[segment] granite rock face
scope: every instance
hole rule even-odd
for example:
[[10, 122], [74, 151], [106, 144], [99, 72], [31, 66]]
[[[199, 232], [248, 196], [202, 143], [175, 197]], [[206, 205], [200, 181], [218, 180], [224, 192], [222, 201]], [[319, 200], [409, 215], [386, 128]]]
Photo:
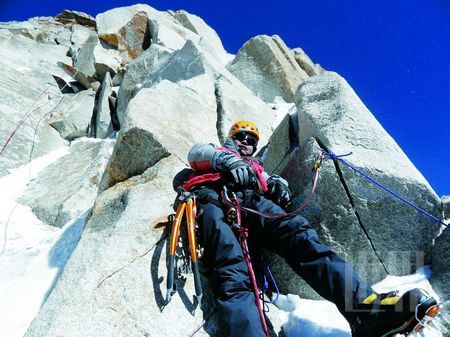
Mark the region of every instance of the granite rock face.
[[[171, 186], [173, 176], [186, 165], [176, 157], [172, 155], [161, 160], [141, 175], [117, 184], [100, 195], [96, 201], [91, 217], [86, 226], [76, 250], [67, 264], [58, 283], [25, 336], [59, 336], [114, 335], [119, 331], [126, 331], [127, 336], [146, 336], [178, 335], [182, 333], [193, 333], [205, 317], [209, 318], [197, 334], [201, 336], [222, 336], [218, 322], [218, 312], [214, 311], [213, 296], [206, 279], [201, 279], [205, 293], [201, 307], [191, 298], [195, 292], [192, 278], [189, 274], [185, 281], [177, 281], [178, 291], [167, 306], [165, 302], [165, 287], [163, 281], [166, 275], [166, 242], [167, 234], [164, 229], [168, 222], [168, 215], [173, 212], [170, 206], [174, 197]], [[277, 330], [277, 309], [271, 305], [271, 314]]]
[[232, 78], [229, 81], [225, 76], [221, 76], [214, 82], [217, 107], [217, 120], [218, 136], [221, 144], [225, 141], [230, 127], [236, 120], [246, 120], [253, 121], [257, 124], [260, 131], [260, 139], [259, 143], [261, 147], [266, 144], [272, 131], [272, 126], [275, 119], [275, 111], [256, 96], [238, 80]]
[[[174, 197], [171, 187], [171, 177], [184, 167], [183, 163], [173, 155], [160, 161], [142, 175], [116, 185], [99, 196], [77, 247], [53, 291], [25, 336], [111, 336], [122, 330], [128, 336], [146, 336], [178, 335], [180, 331], [193, 330], [202, 318], [202, 312], [198, 307], [193, 316], [189, 313], [196, 307], [190, 299], [176, 295], [163, 311], [165, 290], [161, 281], [165, 276], [165, 234], [164, 227], [168, 221], [167, 217], [172, 211], [170, 206]], [[188, 277], [185, 285], [180, 285], [188, 297], [193, 291], [192, 278]], [[218, 330], [214, 319], [209, 321], [206, 329], [213, 332]], [[212, 306], [206, 304], [205, 315], [212, 311]], [[205, 302], [211, 302], [210, 298]]]
[[[326, 72], [306, 80], [300, 85], [296, 94], [298, 137], [292, 137], [293, 117], [286, 117], [272, 136], [267, 158], [269, 168], [287, 179], [294, 194], [296, 207], [308, 197], [311, 186], [311, 170], [318, 154], [324, 151], [340, 155], [352, 151], [353, 155], [342, 158], [347, 162], [419, 206], [432, 212], [439, 218], [440, 201], [431, 187], [393, 140], [383, 129], [345, 81], [335, 73]], [[379, 281], [388, 273], [394, 275], [405, 275], [430, 262], [432, 242], [440, 234], [440, 226], [367, 181], [341, 162], [326, 157], [321, 169], [319, 186], [314, 198], [303, 213], [318, 232], [322, 240], [355, 266], [356, 270], [371, 282]], [[283, 284], [290, 292], [296, 289], [310, 296], [311, 290], [301, 282], [297, 285], [286, 268], [277, 274], [285, 275]]]
[[[194, 143], [223, 143], [232, 123], [238, 120], [252, 120], [261, 130], [260, 152], [268, 172], [282, 175], [289, 181], [296, 206], [304, 202], [311, 189], [311, 168], [322, 149], [339, 154], [354, 152], [344, 159], [435, 215], [449, 214], [446, 197], [439, 199], [426, 181], [340, 76], [325, 71], [299, 48], [289, 49], [279, 36], [256, 36], [243, 45], [235, 57], [227, 54], [216, 32], [199, 17], [183, 11], [158, 11], [144, 4], [110, 10], [94, 18], [84, 13], [65, 11], [54, 18], [35, 18], [25, 22], [0, 23], [0, 133], [5, 141], [23, 117], [28, 116], [0, 157], [0, 176], [32, 159], [70, 143], [69, 153], [45, 169], [30, 184], [20, 202], [29, 206], [46, 225], [60, 226], [92, 208], [79, 242], [26, 335], [30, 337], [109, 336], [151, 336], [192, 334], [205, 318], [206, 323], [196, 335], [222, 336], [211, 287], [205, 273], [202, 282], [205, 295], [200, 305], [193, 300], [194, 288], [192, 274], [183, 274], [176, 280], [178, 291], [169, 304], [164, 302], [167, 267], [166, 245], [174, 203], [173, 177], [188, 167], [187, 154]], [[426, 263], [432, 263], [435, 288], [447, 299], [447, 232], [440, 233], [439, 227], [369, 184], [340, 162], [324, 160], [317, 192], [303, 212], [324, 241], [352, 264], [370, 282], [377, 282], [388, 273], [398, 275], [407, 274]], [[279, 258], [266, 253], [282, 290], [315, 299], [318, 295]], [[269, 315], [278, 333], [281, 329], [276, 307], [270, 306]]]
[[310, 76], [320, 75], [325, 70], [318, 64], [314, 64], [313, 62], [307, 54], [300, 48], [294, 48], [292, 51], [294, 55], [294, 58], [301, 68]]
[[92, 28], [96, 28], [96, 22], [94, 18], [90, 15], [82, 12], [67, 10], [65, 10], [59, 14], [55, 17], [56, 20], [64, 24], [76, 23], [80, 25]]
[[171, 53], [164, 48], [160, 46], [153, 44], [150, 48], [143, 52], [135, 61], [128, 65], [127, 69], [120, 86], [118, 98], [117, 108], [119, 116], [119, 120], [123, 120], [125, 116], [127, 107], [130, 100], [133, 96], [137, 94], [138, 90], [142, 87], [142, 83], [148, 78], [152, 78], [152, 75], [157, 72], [160, 67], [164, 67], [171, 58]]
[[[7, 33], [11, 36], [13, 35], [17, 37], [22, 36], [32, 40], [39, 44], [54, 45], [52, 46], [60, 45], [66, 47], [70, 47], [71, 35], [70, 26], [65, 25], [51, 17], [36, 17], [24, 22], [15, 22], [15, 21], [4, 23], [0, 23], [0, 29], [2, 30], [2, 34]], [[54, 49], [52, 48], [47, 48], [48, 49]]]
[[106, 138], [112, 133], [114, 128], [113, 125], [111, 115], [113, 113], [110, 106], [109, 99], [113, 93], [112, 86], [112, 80], [111, 76], [108, 71], [105, 76], [101, 87], [96, 96], [96, 105], [92, 117], [91, 127], [93, 132], [93, 136], [97, 138]]
[[[371, 239], [360, 225], [358, 217], [343, 185], [332, 161], [325, 161], [321, 166], [319, 183], [313, 198], [308, 205], [300, 214], [307, 219], [318, 233], [321, 240], [346, 260], [351, 263], [360, 275], [371, 284], [379, 281], [384, 278], [387, 274], [379, 253], [372, 248]], [[295, 196], [292, 209], [299, 207], [308, 197], [312, 189], [312, 168], [321, 150], [315, 139], [311, 138], [300, 148], [295, 147], [289, 152], [274, 172], [288, 180], [292, 192]], [[289, 293], [298, 293], [309, 298], [318, 298], [317, 294], [301, 278], [297, 277], [290, 267], [277, 257], [272, 256], [271, 260], [275, 275], [281, 276], [278, 282], [283, 291]]]
[[[211, 82], [203, 77], [199, 77], [180, 83], [175, 83], [165, 80], [150, 88], [142, 89], [129, 103], [125, 119], [122, 125], [121, 130], [102, 185], [103, 190], [119, 182], [140, 174], [163, 158], [174, 155], [186, 162], [188, 153], [193, 143], [202, 142], [207, 139], [217, 143], [214, 88]], [[201, 133], [197, 132], [199, 119], [201, 122]]]
[[199, 17], [195, 15], [189, 13], [183, 10], [182, 10], [171, 13], [180, 24], [191, 31], [200, 36], [199, 44], [202, 50], [204, 50], [219, 60], [219, 62], [225, 65], [229, 62], [229, 57], [227, 57], [226, 52], [219, 37], [215, 31], [210, 27]]

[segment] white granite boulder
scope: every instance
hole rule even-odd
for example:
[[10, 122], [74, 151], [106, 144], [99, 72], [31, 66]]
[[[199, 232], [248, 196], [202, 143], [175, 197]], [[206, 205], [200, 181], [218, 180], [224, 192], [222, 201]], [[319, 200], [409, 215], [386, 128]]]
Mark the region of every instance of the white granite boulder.
[[223, 65], [227, 64], [229, 60], [229, 56], [227, 54], [219, 37], [215, 31], [203, 21], [203, 19], [195, 15], [189, 13], [183, 10], [181, 10], [171, 13], [182, 26], [190, 30], [201, 37], [199, 41], [200, 48], [218, 59]]
[[116, 183], [142, 173], [161, 159], [170, 155], [174, 155], [187, 163], [187, 154], [194, 143], [209, 142], [217, 143], [216, 117], [216, 105], [213, 82], [206, 74], [189, 80], [176, 83], [164, 80], [149, 88], [141, 89], [135, 97], [130, 101], [124, 121], [121, 125], [121, 130], [102, 185], [102, 189], [108, 188]]
[[95, 93], [92, 89], [90, 90], [85, 90], [75, 94], [66, 94], [60, 104], [53, 111], [48, 122], [52, 127], [58, 131], [63, 138], [69, 141], [82, 137], [87, 136], [94, 108]]
[[239, 50], [235, 58], [226, 68], [259, 97], [267, 102], [273, 102], [276, 96], [280, 96], [287, 102], [293, 102], [295, 93], [298, 86], [301, 81], [309, 77], [305, 71], [298, 64], [291, 52], [280, 38], [276, 36], [259, 35], [246, 42]]
[[129, 100], [139, 92], [143, 88], [149, 88], [163, 80], [168, 80], [174, 83], [192, 78], [199, 75], [205, 74], [207, 70], [207, 65], [201, 53], [195, 45], [191, 41], [187, 41], [183, 48], [171, 54], [164, 49], [157, 45], [153, 46], [131, 65], [129, 67], [119, 91], [118, 102], [118, 115], [121, 125], [124, 120]]
[[[327, 72], [321, 75], [312, 77], [300, 85], [296, 94], [296, 103], [298, 110], [300, 148], [311, 138], [315, 138], [322, 150], [340, 155], [352, 151], [353, 155], [343, 158], [350, 164], [415, 204], [439, 217], [440, 200], [429, 184], [395, 142], [376, 120], [344, 79], [335, 73]], [[408, 274], [429, 261], [429, 255], [432, 242], [439, 232], [441, 226], [368, 181], [340, 162], [335, 161], [336, 171], [345, 190], [341, 197], [350, 199], [354, 214], [358, 217], [359, 226], [363, 229], [388, 272], [397, 275]], [[333, 218], [334, 206], [326, 212]], [[408, 263], [411, 256], [413, 263]]]

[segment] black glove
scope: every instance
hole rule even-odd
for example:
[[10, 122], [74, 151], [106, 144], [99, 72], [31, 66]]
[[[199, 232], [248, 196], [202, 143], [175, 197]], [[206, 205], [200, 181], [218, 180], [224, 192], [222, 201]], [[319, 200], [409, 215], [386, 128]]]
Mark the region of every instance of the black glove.
[[239, 160], [224, 168], [224, 171], [225, 175], [224, 175], [226, 179], [236, 186], [244, 187], [248, 187], [252, 186], [257, 183], [256, 177], [252, 167], [246, 162], [242, 160]]
[[289, 189], [288, 184], [284, 179], [276, 175], [272, 175], [267, 181], [268, 185], [268, 189], [267, 194], [269, 198], [277, 204], [284, 208], [291, 202], [291, 193]]
[[213, 168], [224, 173], [224, 177], [227, 181], [231, 183], [236, 187], [249, 187], [255, 185], [257, 182], [256, 176], [251, 165], [245, 161], [238, 157], [232, 154], [225, 152], [220, 152], [218, 156], [214, 157], [212, 161]]

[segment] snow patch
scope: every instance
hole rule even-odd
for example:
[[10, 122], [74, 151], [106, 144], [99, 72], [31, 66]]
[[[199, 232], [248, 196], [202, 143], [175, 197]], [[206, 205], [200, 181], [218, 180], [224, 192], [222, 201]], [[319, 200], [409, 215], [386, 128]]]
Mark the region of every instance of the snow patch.
[[227, 65], [231, 63], [234, 59], [235, 58], [235, 54], [232, 54], [227, 52], [225, 55], [226, 55], [225, 61], [225, 65]]
[[297, 109], [294, 103], [286, 103], [282, 97], [278, 96], [276, 96], [274, 100], [274, 103], [270, 103], [268, 104], [272, 109], [276, 110], [274, 121], [271, 127], [272, 130], [274, 130], [279, 126], [286, 115], [287, 114], [291, 114], [291, 115], [296, 113]]
[[350, 327], [347, 322], [339, 312], [337, 308], [333, 303], [326, 301], [322, 301], [302, 299], [296, 295], [288, 294], [287, 296], [281, 295], [276, 305], [285, 312], [281, 317], [281, 321], [284, 322], [283, 328], [287, 337], [351, 337]]

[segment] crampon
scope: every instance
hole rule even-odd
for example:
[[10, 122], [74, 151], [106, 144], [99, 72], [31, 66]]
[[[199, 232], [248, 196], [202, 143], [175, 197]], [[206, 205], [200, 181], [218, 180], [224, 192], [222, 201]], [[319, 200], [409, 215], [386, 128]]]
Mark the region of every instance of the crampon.
[[421, 336], [421, 332], [439, 315], [440, 306], [435, 299], [422, 289], [413, 289], [400, 296], [395, 292], [384, 294], [373, 294], [364, 300], [358, 309], [358, 314], [352, 325], [352, 337], [388, 337], [401, 336], [410, 337]]

